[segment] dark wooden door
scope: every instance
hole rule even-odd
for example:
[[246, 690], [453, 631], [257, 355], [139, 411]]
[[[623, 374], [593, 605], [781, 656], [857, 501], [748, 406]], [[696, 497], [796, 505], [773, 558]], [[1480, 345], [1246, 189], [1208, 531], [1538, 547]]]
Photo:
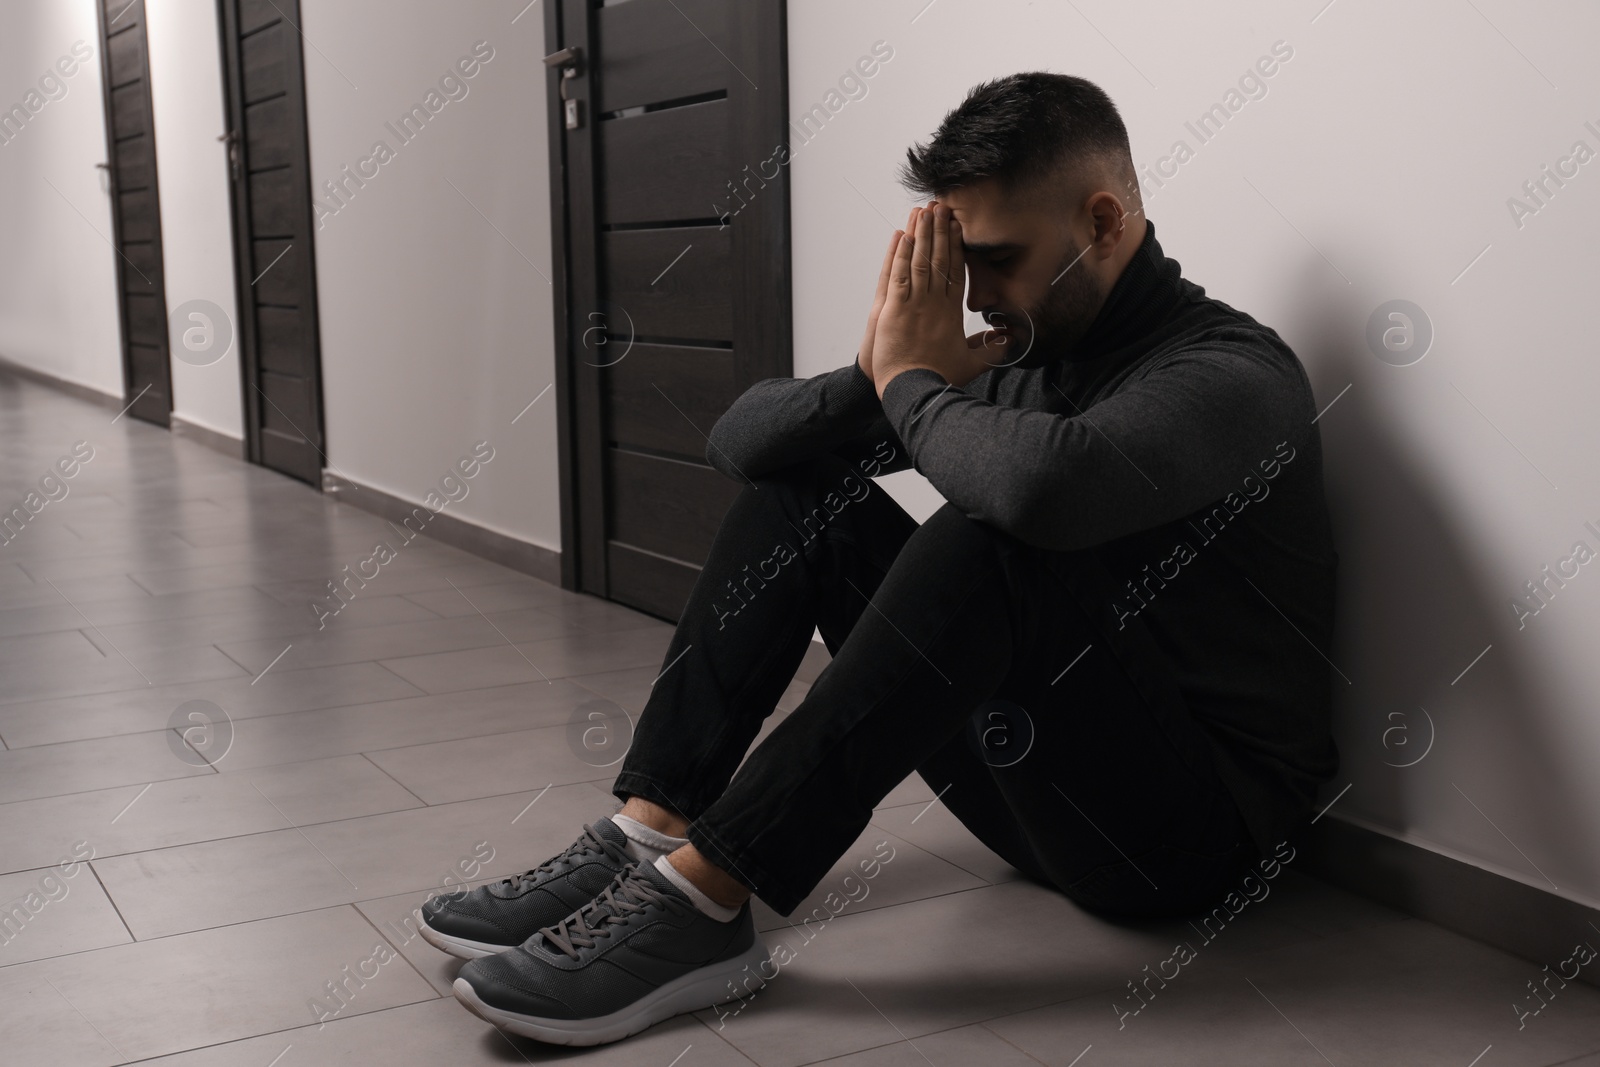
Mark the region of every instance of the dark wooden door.
[[232, 174], [235, 272], [247, 450], [249, 460], [319, 486], [324, 465], [319, 336], [313, 249], [314, 218], [309, 174], [299, 0], [219, 0]]
[[108, 151], [108, 168], [119, 297], [125, 395], [130, 416], [165, 426], [170, 422], [171, 385], [157, 171], [153, 129], [144, 0], [103, 0], [98, 6]]
[[557, 247], [557, 374], [563, 486], [563, 583], [675, 621], [681, 613], [719, 525], [740, 487], [706, 464], [707, 431], [738, 395], [756, 379], [792, 374], [787, 149], [787, 86], [784, 0], [636, 0], [599, 6], [590, 0], [564, 0], [546, 5], [547, 50], [580, 49], [573, 78], [554, 65], [550, 72], [552, 191]]

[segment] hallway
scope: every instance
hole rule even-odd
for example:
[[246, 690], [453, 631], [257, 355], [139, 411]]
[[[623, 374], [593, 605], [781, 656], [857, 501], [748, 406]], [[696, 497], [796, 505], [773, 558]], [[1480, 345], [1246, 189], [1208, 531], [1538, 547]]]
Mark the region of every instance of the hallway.
[[[144, 1062], [186, 1067], [539, 1062], [782, 1067], [823, 1061], [850, 1066], [1071, 1064], [1600, 1064], [1600, 990], [1573, 982], [1519, 1030], [1513, 1010], [1540, 967], [1324, 885], [1287, 867], [1229, 934], [1170, 922], [1117, 928], [1024, 881], [974, 840], [914, 777], [887, 797], [871, 827], [788, 922], [754, 902], [767, 944], [791, 946], [779, 976], [750, 1000], [675, 1018], [620, 1044], [575, 1052], [503, 1036], [466, 1013], [448, 992], [457, 963], [420, 941], [407, 917], [420, 899], [451, 881], [481, 882], [525, 869], [568, 845], [582, 823], [615, 810], [607, 765], [622, 755], [589, 751], [568, 723], [606, 699], [637, 717], [671, 634], [660, 620], [545, 584], [421, 537], [406, 544], [319, 633], [308, 601], [394, 529], [293, 481], [48, 389], [0, 375], [5, 500], [20, 503], [81, 439], [93, 452], [0, 550], [0, 845], [4, 938], [0, 948], [0, 1043], [6, 1063], [94, 1065]], [[822, 664], [808, 661], [767, 729], [793, 708]], [[1197, 950], [1176, 979], [1166, 967], [1180, 938]], [[890, 856], [866, 879], [858, 865], [872, 855]]]

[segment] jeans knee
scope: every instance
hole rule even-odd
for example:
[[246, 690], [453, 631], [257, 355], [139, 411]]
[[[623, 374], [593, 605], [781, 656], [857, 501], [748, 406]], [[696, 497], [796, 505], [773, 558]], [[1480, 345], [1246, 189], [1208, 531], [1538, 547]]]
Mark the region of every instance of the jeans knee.
[[875, 493], [872, 480], [852, 467], [849, 462], [831, 454], [823, 454], [792, 463], [754, 479], [742, 492], [742, 496], [763, 504], [779, 507], [792, 529], [807, 541], [839, 522], [855, 525], [863, 521], [882, 523], [899, 532], [898, 539], [903, 541], [914, 521], [883, 491]]
[[851, 469], [846, 461], [832, 454], [824, 453], [793, 462], [753, 478], [745, 487], [745, 491], [763, 490], [774, 487], [780, 490], [808, 489], [839, 484], [845, 475], [851, 473]]
[[994, 526], [966, 515], [953, 503], [946, 502], [922, 523], [918, 531], [923, 541], [939, 545], [940, 552], [956, 559], [981, 557], [990, 559], [1006, 542], [1006, 535]]

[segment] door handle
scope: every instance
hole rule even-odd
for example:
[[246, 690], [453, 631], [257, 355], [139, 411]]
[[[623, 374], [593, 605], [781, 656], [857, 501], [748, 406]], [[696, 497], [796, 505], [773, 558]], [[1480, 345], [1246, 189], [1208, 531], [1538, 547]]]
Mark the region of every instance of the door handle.
[[231, 175], [236, 182], [240, 176], [240, 169], [238, 148], [239, 142], [238, 132], [231, 129], [216, 138], [217, 141], [225, 144], [227, 148]]
[[568, 93], [568, 84], [583, 72], [583, 52], [581, 46], [573, 45], [544, 57], [543, 61], [546, 66], [561, 71], [561, 79], [559, 85], [559, 93], [563, 106], [566, 129], [577, 129], [581, 127], [581, 101], [569, 98]]
[[546, 66], [556, 68], [562, 68], [564, 77], [574, 77], [581, 72], [582, 58], [582, 46], [571, 46], [544, 57], [543, 61]]

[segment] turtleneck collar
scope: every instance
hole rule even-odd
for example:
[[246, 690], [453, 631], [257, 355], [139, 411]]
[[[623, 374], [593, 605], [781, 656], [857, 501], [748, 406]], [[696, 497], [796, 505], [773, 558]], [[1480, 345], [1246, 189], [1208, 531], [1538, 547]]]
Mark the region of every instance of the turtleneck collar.
[[1147, 216], [1144, 235], [1140, 245], [1112, 287], [1090, 327], [1076, 345], [1062, 357], [1063, 362], [1088, 363], [1120, 352], [1161, 325], [1183, 298], [1180, 263], [1165, 256], [1155, 234], [1155, 224]]

